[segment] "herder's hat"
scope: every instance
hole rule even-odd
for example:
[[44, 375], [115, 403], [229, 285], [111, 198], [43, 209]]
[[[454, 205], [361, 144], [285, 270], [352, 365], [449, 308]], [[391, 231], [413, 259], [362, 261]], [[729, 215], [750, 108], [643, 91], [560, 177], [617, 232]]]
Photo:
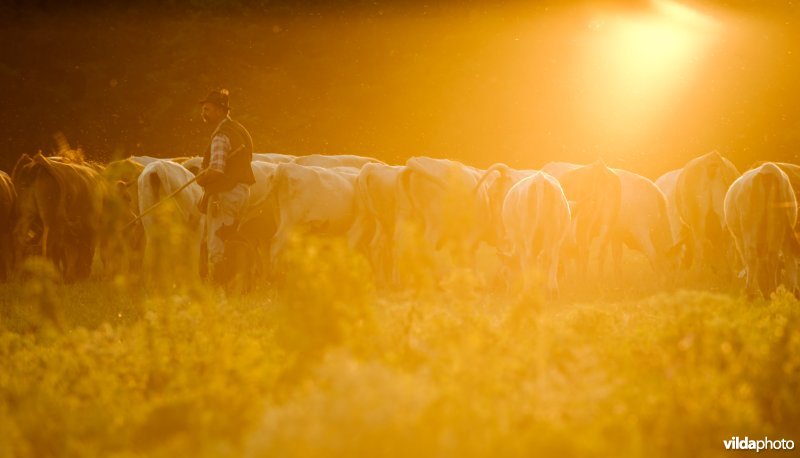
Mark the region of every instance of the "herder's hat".
[[200, 104], [207, 103], [212, 103], [224, 109], [228, 110], [230, 109], [229, 102], [229, 92], [225, 89], [221, 89], [218, 91], [211, 91], [207, 97], [199, 102]]

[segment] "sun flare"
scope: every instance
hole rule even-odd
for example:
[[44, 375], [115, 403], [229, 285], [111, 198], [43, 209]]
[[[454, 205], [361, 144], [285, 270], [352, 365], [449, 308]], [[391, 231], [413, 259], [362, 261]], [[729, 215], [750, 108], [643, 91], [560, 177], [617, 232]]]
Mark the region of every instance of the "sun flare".
[[583, 97], [584, 109], [599, 132], [613, 136], [624, 135], [630, 137], [648, 132], [685, 87], [698, 77], [703, 60], [721, 34], [721, 26], [715, 20], [685, 6], [669, 0], [654, 0], [646, 12], [606, 12], [595, 14], [589, 22], [587, 39], [581, 48], [579, 64], [586, 77]]

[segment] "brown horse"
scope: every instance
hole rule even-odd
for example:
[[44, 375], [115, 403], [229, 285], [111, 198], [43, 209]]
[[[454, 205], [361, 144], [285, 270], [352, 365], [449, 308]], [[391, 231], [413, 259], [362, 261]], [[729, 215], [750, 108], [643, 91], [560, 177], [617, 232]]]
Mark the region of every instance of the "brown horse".
[[18, 215], [14, 230], [15, 250], [19, 260], [29, 255], [40, 255], [51, 260], [67, 282], [89, 277], [96, 244], [106, 187], [98, 172], [93, 168], [82, 164], [52, 160], [39, 153], [34, 156], [23, 155], [14, 167], [12, 179], [18, 195], [17, 204]]
[[15, 217], [16, 192], [10, 176], [4, 172], [0, 171], [0, 281], [6, 281], [13, 268], [14, 258], [13, 240], [12, 236]]

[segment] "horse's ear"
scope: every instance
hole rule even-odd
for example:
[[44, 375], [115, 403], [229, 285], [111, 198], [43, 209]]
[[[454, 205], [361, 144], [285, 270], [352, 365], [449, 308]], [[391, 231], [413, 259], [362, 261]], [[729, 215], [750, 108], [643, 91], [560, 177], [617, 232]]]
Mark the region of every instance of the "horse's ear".
[[33, 157], [33, 161], [39, 163], [45, 164], [49, 162], [48, 161], [47, 158], [43, 155], [41, 151], [40, 151]]
[[26, 153], [23, 153], [17, 161], [15, 165], [12, 170], [11, 176], [13, 180], [20, 173], [20, 169], [24, 166], [32, 162], [32, 158]]
[[18, 160], [14, 168], [22, 166], [31, 162], [32, 162], [32, 158], [27, 153], [23, 153]]

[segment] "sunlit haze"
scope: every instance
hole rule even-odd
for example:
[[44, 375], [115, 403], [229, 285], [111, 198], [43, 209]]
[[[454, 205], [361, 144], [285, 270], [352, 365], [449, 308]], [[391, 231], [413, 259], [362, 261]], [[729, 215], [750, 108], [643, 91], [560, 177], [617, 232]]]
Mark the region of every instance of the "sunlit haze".
[[582, 95], [573, 108], [579, 123], [576, 127], [609, 147], [629, 147], [645, 139], [663, 126], [667, 110], [677, 108], [687, 87], [697, 83], [696, 79], [704, 76], [701, 66], [715, 45], [721, 42], [725, 31], [724, 26], [711, 18], [671, 1], [653, 1], [651, 7], [642, 11], [630, 12], [601, 9], [591, 12], [584, 31], [577, 38], [579, 45], [575, 53], [574, 73], [588, 75], [578, 92]]
[[742, 457], [736, 450], [796, 457], [800, 443], [800, 0], [139, 0], [132, 2], [81, 0], [0, 0], [0, 319], [0, 457], [381, 457], [613, 458]]
[[117, 154], [188, 155], [201, 153], [206, 132], [195, 110], [196, 95], [211, 87], [231, 87], [234, 114], [249, 125], [259, 152], [365, 154], [396, 162], [413, 155], [449, 157], [484, 166], [500, 160], [519, 167], [537, 167], [549, 160], [589, 161], [597, 158], [653, 176], [710, 150], [720, 150], [742, 166], [769, 156], [791, 160], [797, 152], [799, 132], [796, 81], [800, 75], [796, 6], [778, 2], [748, 5], [734, 1], [611, 0], [607, 1], [367, 4], [344, 7], [308, 5], [243, 13], [183, 14], [170, 10], [129, 9], [69, 10], [53, 14], [31, 12], [2, 32], [9, 61], [18, 62], [19, 71], [3, 74], [10, 91], [2, 94], [6, 106], [26, 106], [25, 112], [5, 111], [0, 128], [2, 147], [14, 154], [52, 148], [52, 133], [61, 130], [93, 158]]

